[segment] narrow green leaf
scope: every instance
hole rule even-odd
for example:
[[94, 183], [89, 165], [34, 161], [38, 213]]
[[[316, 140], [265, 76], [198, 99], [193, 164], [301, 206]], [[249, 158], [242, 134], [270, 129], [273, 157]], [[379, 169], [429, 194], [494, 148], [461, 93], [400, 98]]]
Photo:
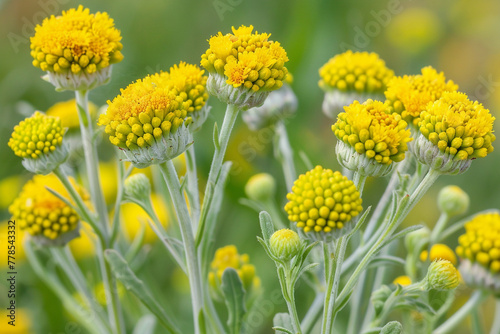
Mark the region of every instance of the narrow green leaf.
[[228, 319], [227, 323], [231, 334], [238, 334], [240, 331], [242, 323], [242, 319], [246, 311], [244, 302], [245, 292], [243, 285], [236, 271], [232, 268], [227, 268], [223, 273], [222, 278], [221, 289], [224, 295], [226, 306], [228, 310]]
[[259, 215], [260, 224], [263, 236], [263, 238], [267, 245], [268, 242], [269, 243], [270, 238], [274, 232], [274, 228], [271, 217], [266, 211], [262, 211]]
[[294, 334], [293, 332], [285, 328], [279, 326], [275, 326], [271, 328], [273, 329], [273, 330], [282, 332], [290, 334]]
[[111, 249], [107, 249], [105, 252], [105, 257], [111, 268], [115, 277], [122, 282], [126, 289], [132, 292], [150, 311], [156, 315], [162, 324], [169, 333], [180, 333], [180, 332], [163, 308], [158, 303], [141, 280], [137, 277], [123, 257], [115, 250]]
[[217, 151], [221, 150], [220, 149], [219, 132], [217, 123], [216, 122], [214, 123], [213, 138], [214, 144]]

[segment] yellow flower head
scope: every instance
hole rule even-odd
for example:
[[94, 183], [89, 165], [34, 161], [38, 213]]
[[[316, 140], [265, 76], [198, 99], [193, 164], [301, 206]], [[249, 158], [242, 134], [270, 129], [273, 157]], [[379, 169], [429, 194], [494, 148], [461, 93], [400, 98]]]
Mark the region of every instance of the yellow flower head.
[[398, 284], [404, 287], [407, 286], [411, 285], [412, 282], [410, 277], [405, 275], [404, 276], [400, 276], [396, 277], [393, 281], [393, 284]]
[[235, 88], [242, 87], [246, 90], [255, 92], [260, 91], [270, 91], [278, 89], [283, 85], [283, 80], [286, 78], [288, 71], [284, 64], [289, 60], [285, 51], [278, 42], [269, 41], [270, 34], [253, 32], [253, 26], [242, 26], [238, 29], [232, 28], [233, 33], [224, 35], [220, 32], [215, 36], [211, 37], [209, 41], [210, 48], [202, 55], [201, 64], [209, 73], [224, 76], [227, 84]]
[[406, 75], [402, 77], [395, 77], [389, 81], [385, 94], [391, 106], [391, 111], [398, 113], [410, 124], [417, 125], [420, 118], [420, 114], [426, 107], [429, 102], [433, 102], [439, 99], [444, 92], [453, 92], [457, 91], [458, 87], [452, 80], [447, 81], [443, 72], [438, 72], [430, 66], [422, 68], [420, 75]]
[[485, 268], [494, 274], [500, 273], [500, 213], [488, 213], [478, 215], [465, 224], [465, 233], [458, 238], [459, 245], [456, 249], [458, 256], [463, 259], [468, 259], [471, 263], [476, 263]]
[[35, 114], [16, 125], [9, 141], [8, 145], [18, 157], [37, 159], [44, 155], [56, 150], [57, 147], [61, 146], [63, 139], [64, 129], [61, 125], [61, 120], [55, 117], [51, 117], [39, 112], [35, 112]]
[[362, 200], [358, 191], [353, 182], [349, 180], [338, 171], [334, 172], [331, 170], [318, 166], [304, 174], [300, 175], [298, 179], [294, 183], [292, 190], [287, 196], [288, 202], [284, 208], [288, 215], [289, 221], [297, 223], [297, 227], [301, 229], [305, 232], [323, 232], [327, 233], [337, 231], [345, 231], [347, 226], [351, 219], [359, 214], [362, 210]]
[[216, 250], [214, 258], [211, 264], [211, 270], [209, 273], [209, 283], [215, 291], [219, 291], [222, 277], [224, 270], [228, 268], [232, 268], [236, 270], [241, 280], [246, 291], [259, 288], [260, 286], [260, 280], [256, 275], [254, 265], [249, 264], [249, 256], [246, 254], [238, 254], [236, 246], [232, 245], [226, 246]]
[[31, 39], [31, 54], [33, 58], [33, 65], [44, 71], [59, 73], [72, 73], [76, 74], [83, 73], [91, 74], [122, 60], [123, 56], [120, 51], [122, 48], [120, 31], [115, 28], [113, 20], [105, 13], [90, 14], [89, 10], [80, 5], [77, 9], [71, 9], [67, 11], [63, 11], [61, 16], [54, 16], [44, 19], [43, 23], [35, 27], [35, 34]]
[[339, 90], [344, 92], [353, 91], [361, 93], [378, 93], [382, 94], [386, 88], [388, 81], [394, 76], [394, 72], [386, 67], [385, 63], [376, 53], [360, 52], [353, 52], [350, 50], [344, 53], [336, 55], [320, 68], [319, 73], [321, 78], [319, 82], [319, 87], [326, 91], [333, 90]]
[[176, 133], [180, 126], [191, 124], [192, 118], [187, 116], [187, 111], [184, 107], [185, 103], [181, 97], [173, 92], [166, 83], [167, 76], [163, 74], [157, 74], [140, 79], [121, 90], [121, 94], [108, 103], [106, 114], [102, 114], [99, 118], [98, 124], [106, 126], [105, 131], [109, 136], [111, 143], [122, 148], [127, 148], [131, 150], [153, 146], [157, 141]]
[[[451, 248], [444, 244], [436, 244], [431, 247], [430, 254], [430, 259], [429, 259], [431, 262], [437, 260], [447, 260], [453, 264], [455, 267], [457, 264], [457, 259], [455, 254]], [[429, 251], [425, 250], [421, 252], [420, 256], [420, 260], [423, 261], [427, 261]]]
[[[46, 115], [53, 117], [58, 117], [61, 121], [61, 126], [70, 130], [77, 129], [79, 128], [79, 120], [76, 102], [75, 98], [70, 100], [56, 103], [46, 111]], [[91, 117], [95, 116], [97, 113], [97, 106], [90, 102], [89, 105], [89, 110]]]
[[[9, 208], [9, 211], [18, 224], [21, 229], [26, 229], [32, 236], [42, 236], [49, 239], [55, 239], [65, 233], [72, 231], [78, 226], [79, 218], [76, 212], [64, 202], [46, 189], [50, 188], [66, 198], [70, 197], [63, 185], [55, 175], [50, 174], [45, 176], [39, 175], [35, 175], [32, 180], [28, 181], [24, 186], [20, 194]], [[70, 180], [73, 184], [84, 200], [88, 200], [88, 196], [86, 192], [71, 179]]]
[[411, 140], [410, 135], [410, 131], [406, 128], [407, 124], [398, 114], [390, 113], [387, 105], [378, 101], [368, 100], [362, 104], [356, 101], [349, 106], [344, 107], [345, 112], [339, 114], [336, 123], [332, 126], [332, 130], [337, 138], [353, 148], [357, 153], [366, 155], [367, 158], [372, 159], [381, 164], [389, 164], [403, 160], [407, 149], [407, 143]]
[[493, 122], [495, 118], [477, 101], [473, 102], [468, 99], [466, 94], [457, 92], [445, 92], [440, 99], [433, 103], [429, 103], [424, 111], [420, 115], [420, 121], [418, 124], [421, 134], [427, 138], [432, 144], [437, 146], [441, 152], [448, 154], [461, 160], [480, 158], [485, 157], [493, 151], [492, 142], [496, 139], [493, 133]]
[[197, 65], [189, 64], [181, 61], [180, 64], [172, 66], [169, 72], [164, 74], [168, 82], [167, 84], [174, 92], [175, 96], [180, 96], [186, 103], [184, 105], [188, 113], [192, 113], [201, 110], [205, 105], [209, 95], [206, 90], [206, 84], [208, 76], [203, 75], [205, 71], [200, 69]]

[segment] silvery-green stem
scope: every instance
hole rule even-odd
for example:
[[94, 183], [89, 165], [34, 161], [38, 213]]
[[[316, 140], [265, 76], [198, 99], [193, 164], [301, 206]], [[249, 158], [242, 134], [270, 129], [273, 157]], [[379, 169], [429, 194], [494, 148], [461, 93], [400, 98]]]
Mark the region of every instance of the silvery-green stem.
[[[66, 275], [72, 284], [75, 289], [85, 301], [87, 305], [93, 314], [97, 316], [98, 321], [104, 321], [107, 321], [101, 318], [102, 314], [102, 310], [101, 306], [97, 303], [88, 288], [88, 285], [83, 276], [80, 269], [76, 264], [72, 262], [68, 256], [67, 252], [64, 251], [62, 247], [51, 247], [50, 250], [52, 256], [57, 262], [59, 266]], [[102, 324], [107, 326], [106, 322]], [[71, 252], [69, 255], [72, 257]], [[66, 249], [69, 246], [65, 246]]]
[[102, 232], [108, 243], [109, 229], [108, 216], [104, 197], [101, 186], [97, 152], [93, 137], [93, 128], [88, 106], [88, 91], [75, 91], [75, 94], [79, 118], [82, 141], [85, 157], [86, 168], [92, 201], [98, 214], [100, 223], [102, 227]]
[[324, 294], [318, 291], [314, 300], [303, 319], [301, 325], [302, 330], [303, 328], [303, 333], [307, 334], [311, 332], [319, 318], [323, 308]]
[[96, 244], [96, 252], [102, 277], [106, 299], [109, 321], [111, 324], [113, 333], [120, 334], [125, 332], [124, 326], [123, 319], [121, 315], [121, 307], [117, 291], [117, 286], [116, 281], [112, 275], [111, 269], [109, 265], [106, 261], [104, 257], [104, 246], [99, 239]]
[[[218, 138], [213, 138], [219, 140], [215, 145], [215, 150], [207, 182], [207, 186], [210, 184], [215, 185], [219, 176], [221, 170], [224, 157], [230, 137], [232, 129], [233, 128], [237, 118], [239, 110], [235, 105], [228, 104], [222, 125], [222, 127], [218, 134]], [[213, 196], [213, 194], [209, 194], [205, 189], [205, 197], [203, 203], [202, 212], [211, 208], [206, 207], [206, 203], [210, 203]]]
[[469, 300], [456, 312], [440, 326], [432, 332], [435, 334], [444, 334], [451, 333], [465, 318], [470, 312], [484, 301], [488, 296], [488, 292], [483, 290], [476, 290], [473, 294]]
[[288, 191], [291, 191], [293, 184], [296, 179], [296, 174], [295, 165], [293, 157], [293, 150], [291, 147], [284, 122], [280, 120], [276, 123], [275, 127], [276, 135], [278, 138], [277, 157], [280, 161], [282, 165], [283, 170]]
[[327, 271], [325, 271], [327, 286], [324, 303], [323, 316], [322, 334], [329, 334], [332, 332], [336, 316], [338, 312], [335, 307], [336, 301], [337, 301], [338, 287], [340, 283], [341, 270], [347, 244], [349, 238], [346, 236], [341, 236], [336, 242], [335, 252], [333, 252], [333, 243], [324, 246], [325, 262], [328, 261]]
[[400, 224], [406, 217], [411, 210], [426, 192], [438, 177], [440, 173], [434, 170], [429, 170], [429, 171], [421, 182], [409, 198], [406, 204], [397, 208], [397, 211], [393, 218], [389, 223], [382, 236], [378, 240], [370, 249], [356, 268], [347, 282], [339, 296], [337, 306], [344, 305], [345, 300], [350, 294], [355, 287], [358, 281], [360, 276], [364, 271], [377, 251], [378, 247], [382, 245], [384, 241], [391, 237], [394, 232]]
[[63, 303], [65, 307], [79, 322], [85, 326], [89, 333], [102, 334], [111, 333], [109, 328], [99, 321], [95, 321], [89, 317], [87, 312], [78, 304], [55, 274], [47, 271], [46, 267], [43, 265], [33, 249], [32, 242], [28, 240], [23, 243], [26, 254], [26, 256], [31, 266], [36, 274], [52, 291]]
[[295, 279], [290, 268], [290, 264], [285, 262], [284, 266], [278, 265], [277, 270], [280, 283], [283, 295], [286, 302], [289, 314], [292, 320], [292, 325], [294, 333], [302, 334], [300, 321], [297, 313], [295, 301]]
[[194, 145], [190, 145], [184, 154], [186, 154], [187, 180], [187, 187], [189, 195], [190, 206], [191, 212], [190, 210], [193, 226], [193, 230], [197, 230], [198, 225], [200, 216], [200, 203], [197, 172], [195, 150]]
[[494, 321], [491, 328], [490, 333], [491, 334], [493, 334], [500, 333], [500, 298], [496, 298], [495, 301], [495, 310]]
[[353, 177], [353, 181], [357, 189], [360, 194], [360, 198], [362, 195], [367, 176], [361, 174], [357, 172], [354, 172]]
[[200, 266], [195, 246], [194, 236], [191, 221], [184, 196], [180, 188], [179, 180], [174, 166], [171, 160], [159, 165], [170, 193], [178, 219], [186, 257], [189, 282], [190, 283], [195, 333], [201, 333], [199, 321], [200, 312], [203, 312], [203, 297], [201, 273]]
[[440, 216], [433, 229], [430, 236], [429, 249], [433, 245], [438, 242], [443, 231], [449, 221], [450, 217], [445, 213], [443, 212]]
[[105, 241], [104, 236], [101, 230], [101, 226], [97, 225], [93, 216], [89, 211], [87, 207], [83, 202], [83, 200], [62, 170], [61, 166], [58, 166], [53, 172], [63, 185], [78, 209], [78, 213], [82, 219], [91, 225], [96, 234], [103, 243]]

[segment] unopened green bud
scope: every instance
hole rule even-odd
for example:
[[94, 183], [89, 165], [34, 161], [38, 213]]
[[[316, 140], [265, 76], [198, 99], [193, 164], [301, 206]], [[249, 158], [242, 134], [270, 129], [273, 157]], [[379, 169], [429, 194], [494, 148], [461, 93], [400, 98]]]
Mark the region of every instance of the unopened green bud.
[[443, 290], [452, 290], [457, 288], [459, 284], [459, 275], [457, 270], [451, 262], [447, 260], [438, 260], [431, 263], [428, 269], [426, 280], [426, 286], [428, 289]]
[[439, 193], [438, 198], [438, 204], [441, 211], [449, 216], [453, 216], [460, 215], [466, 212], [469, 206], [469, 196], [460, 187], [451, 185], [443, 188]]
[[298, 254], [301, 245], [301, 241], [297, 233], [289, 229], [282, 229], [273, 233], [269, 241], [270, 243], [270, 249], [273, 255], [282, 261], [286, 261], [291, 260], [294, 256]]
[[150, 182], [146, 175], [141, 173], [136, 174], [132, 175], [127, 178], [124, 183], [124, 191], [125, 199], [130, 200], [143, 200], [150, 197], [151, 191], [151, 187]]
[[274, 178], [269, 174], [265, 173], [261, 173], [255, 175], [250, 178], [245, 187], [245, 192], [248, 197], [249, 198], [255, 201], [266, 201], [273, 197], [275, 193], [276, 184]]
[[380, 334], [399, 334], [403, 333], [403, 328], [401, 324], [397, 321], [393, 321], [388, 323], [381, 329]]

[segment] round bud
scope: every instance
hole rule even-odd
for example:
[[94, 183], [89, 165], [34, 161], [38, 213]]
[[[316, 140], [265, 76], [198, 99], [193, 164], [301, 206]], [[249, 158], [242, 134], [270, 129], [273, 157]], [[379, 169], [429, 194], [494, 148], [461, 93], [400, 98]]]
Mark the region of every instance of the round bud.
[[142, 173], [138, 173], [128, 177], [124, 182], [124, 194], [126, 199], [132, 199], [141, 200], [145, 198], [149, 198], [151, 191], [151, 187], [150, 182], [146, 175]]
[[451, 185], [441, 189], [438, 196], [438, 204], [441, 211], [449, 216], [455, 216], [460, 215], [466, 212], [469, 206], [469, 202], [470, 202], [468, 194], [461, 189], [460, 187]]
[[269, 241], [270, 245], [270, 249], [273, 255], [279, 259], [285, 261], [291, 260], [294, 256], [298, 254], [301, 245], [301, 241], [297, 233], [289, 229], [282, 229], [273, 233]]
[[274, 178], [269, 174], [265, 173], [261, 173], [255, 175], [250, 178], [245, 186], [245, 192], [248, 197], [249, 198], [255, 201], [266, 201], [273, 197], [275, 193], [276, 185]]
[[459, 284], [459, 275], [457, 270], [451, 262], [447, 260], [438, 260], [431, 263], [428, 269], [427, 276], [426, 275], [427, 288], [431, 289], [440, 290], [452, 290], [457, 288]]

